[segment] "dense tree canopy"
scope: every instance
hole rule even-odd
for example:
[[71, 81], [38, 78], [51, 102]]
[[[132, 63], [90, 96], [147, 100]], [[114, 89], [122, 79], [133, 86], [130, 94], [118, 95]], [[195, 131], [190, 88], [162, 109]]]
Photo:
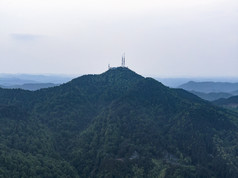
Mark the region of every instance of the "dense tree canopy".
[[153, 79], [143, 77], [126, 68], [116, 68], [99, 75], [88, 75], [80, 77], [60, 86], [31, 92], [17, 89], [0, 89], [0, 177], [138, 177], [148, 178], [166, 177], [236, 177], [238, 173], [238, 114], [215, 106], [181, 89], [169, 89]]

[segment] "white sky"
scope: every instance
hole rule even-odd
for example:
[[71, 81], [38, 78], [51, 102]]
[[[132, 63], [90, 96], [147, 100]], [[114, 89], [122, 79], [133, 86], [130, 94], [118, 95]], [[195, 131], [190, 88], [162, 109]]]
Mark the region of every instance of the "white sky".
[[233, 0], [0, 0], [0, 73], [54, 73], [75, 74], [100, 73], [105, 71], [109, 63], [113, 66], [120, 66], [122, 53], [126, 52], [126, 65], [140, 74], [164, 77], [179, 77], [183, 76], [190, 77], [217, 76], [238, 77], [238, 0]]

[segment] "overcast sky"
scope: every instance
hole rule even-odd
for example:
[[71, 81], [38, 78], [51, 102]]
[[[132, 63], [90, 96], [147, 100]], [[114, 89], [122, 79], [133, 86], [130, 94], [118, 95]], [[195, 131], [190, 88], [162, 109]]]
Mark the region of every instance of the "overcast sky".
[[231, 77], [238, 77], [238, 0], [233, 0], [0, 0], [0, 73], [44, 73], [77, 74], [101, 73], [107, 70], [107, 65], [120, 66], [122, 53], [126, 52], [126, 65], [140, 74], [162, 77], [216, 77], [220, 76]]

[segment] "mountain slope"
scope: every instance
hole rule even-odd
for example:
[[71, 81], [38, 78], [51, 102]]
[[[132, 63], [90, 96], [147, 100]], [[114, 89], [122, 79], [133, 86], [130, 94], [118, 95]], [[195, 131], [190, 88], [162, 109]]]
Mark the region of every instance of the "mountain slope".
[[[12, 90], [0, 89], [0, 102], [1, 144], [1, 150], [0, 159], [9, 161], [0, 166], [0, 175], [11, 175], [10, 170], [16, 177], [27, 177], [36, 175], [40, 177], [96, 177], [210, 177], [234, 177], [238, 174], [237, 155], [238, 141], [237, 114], [214, 106], [196, 96], [181, 89], [171, 89], [150, 78], [145, 78], [126, 68], [119, 68], [111, 69], [101, 75], [88, 75], [77, 78], [65, 84], [53, 88], [43, 89], [33, 92], [21, 90]], [[32, 171], [28, 173], [23, 165], [28, 164]], [[15, 159], [23, 162], [19, 167]], [[11, 167], [7, 166], [12, 162]]]
[[232, 96], [232, 94], [228, 93], [222, 93], [224, 92], [216, 93], [205, 93], [193, 91], [189, 91], [192, 93], [196, 95], [205, 100], [212, 101], [214, 101], [221, 98], [228, 98]]
[[214, 104], [227, 108], [233, 109], [237, 111], [238, 111], [238, 96], [232, 96], [232, 97], [225, 99], [220, 99], [213, 101]]
[[[117, 176], [118, 174], [122, 177], [132, 174], [133, 166], [139, 165], [139, 169], [143, 169], [145, 175], [160, 174], [162, 170], [165, 170], [169, 177], [184, 176], [182, 177], [204, 176], [209, 177], [213, 176], [220, 177], [226, 176], [229, 171], [229, 167], [225, 166], [223, 158], [216, 155], [217, 149], [217, 141], [215, 138], [219, 139], [228, 129], [237, 131], [237, 127], [232, 124], [223, 114], [218, 112], [206, 103], [201, 102], [198, 98], [183, 91], [169, 90], [160, 84], [150, 79], [145, 79], [136, 86], [128, 95], [112, 105], [98, 117], [89, 128], [84, 132], [80, 138], [79, 150], [75, 150], [76, 154], [74, 161], [76, 168], [82, 172], [91, 171], [83, 176], [96, 175], [104, 175]], [[119, 166], [124, 172], [113, 169], [110, 165]], [[132, 159], [135, 153], [137, 153], [138, 158]], [[223, 167], [223, 173], [216, 167]], [[97, 162], [90, 164], [91, 159]], [[157, 164], [153, 164], [150, 160], [154, 160]], [[232, 169], [237, 170], [237, 164]], [[190, 103], [191, 98], [196, 102]], [[230, 176], [236, 175], [234, 171]], [[213, 131], [209, 130], [213, 127]], [[207, 170], [209, 166], [211, 170]], [[90, 144], [89, 140], [93, 141]], [[183, 94], [183, 97], [179, 97]]]

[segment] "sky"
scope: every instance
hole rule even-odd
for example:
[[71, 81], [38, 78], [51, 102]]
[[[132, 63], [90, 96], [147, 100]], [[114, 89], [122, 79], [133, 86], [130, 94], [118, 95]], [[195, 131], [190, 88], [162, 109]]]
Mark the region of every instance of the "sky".
[[0, 73], [55, 74], [72, 74], [77, 75], [99, 73], [106, 71], [108, 64], [115, 67], [121, 65], [121, 56], [125, 51], [126, 59], [126, 66], [140, 74], [159, 77], [238, 77], [238, 0], [233, 0], [0, 0]]

